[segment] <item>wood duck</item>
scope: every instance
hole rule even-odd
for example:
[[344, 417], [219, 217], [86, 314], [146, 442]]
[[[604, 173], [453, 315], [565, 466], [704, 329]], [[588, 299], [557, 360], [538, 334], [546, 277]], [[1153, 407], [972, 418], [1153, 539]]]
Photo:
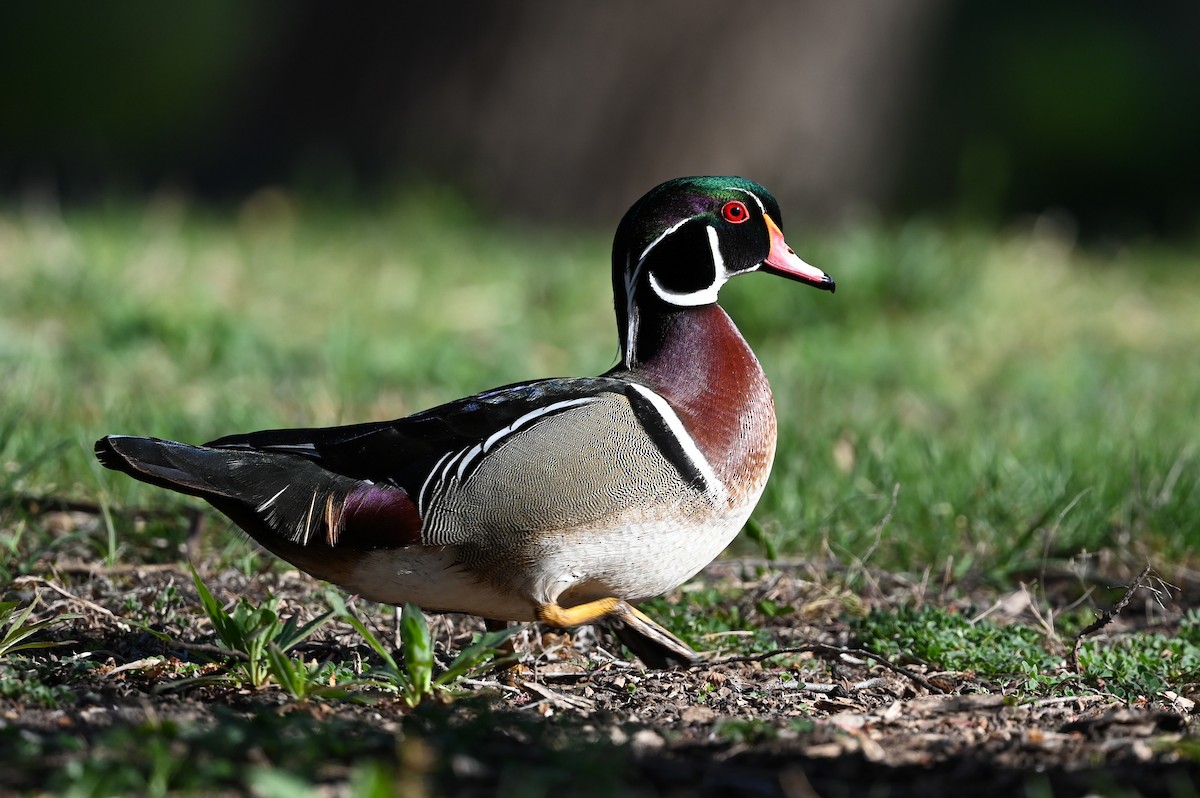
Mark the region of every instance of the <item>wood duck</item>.
[[761, 185], [738, 177], [688, 177], [662, 183], [637, 201], [619, 224], [614, 241], [612, 277], [621, 356], [619, 364], [598, 377], [544, 379], [507, 385], [396, 420], [320, 429], [275, 430], [232, 435], [198, 446], [144, 437], [107, 436], [94, 449], [101, 463], [140, 480], [205, 499], [267, 549], [310, 574], [378, 602], [413, 602], [427, 610], [464, 612], [495, 622], [536, 620], [560, 628], [604, 621], [651, 668], [695, 662], [695, 652], [632, 605], [675, 588], [711, 562], [736, 536], [764, 490], [777, 444], [772, 394], [760, 365], [728, 315], [716, 304], [720, 287], [733, 276], [762, 270], [833, 292], [834, 280], [799, 258], [783, 239], [777, 202]]

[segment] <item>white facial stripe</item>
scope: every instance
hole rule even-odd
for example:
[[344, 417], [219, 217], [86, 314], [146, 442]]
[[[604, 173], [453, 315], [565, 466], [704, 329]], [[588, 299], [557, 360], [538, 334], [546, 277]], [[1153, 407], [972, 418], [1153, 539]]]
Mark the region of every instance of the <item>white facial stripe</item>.
[[651, 272], [649, 280], [652, 289], [664, 302], [681, 307], [694, 307], [717, 302], [718, 293], [721, 282], [717, 281], [707, 288], [692, 293], [679, 293], [673, 292], [661, 286], [655, 275]]
[[749, 195], [757, 205], [762, 213], [765, 214], [765, 208], [760, 198], [753, 192], [743, 188], [737, 187], [729, 186], [722, 189], [725, 190], [737, 191]]
[[653, 248], [669, 235], [691, 220], [690, 217], [682, 220], [673, 225], [666, 230], [646, 247], [640, 255], [638, 264], [639, 270], [642, 263]]
[[634, 293], [637, 279], [640, 273], [642, 263], [641, 260], [631, 275], [629, 258], [627, 254], [624, 276], [627, 306], [627, 316], [626, 343], [624, 355], [624, 365], [629, 368], [630, 364], [629, 359], [635, 345], [638, 323], [638, 318], [635, 311]]
[[639, 258], [637, 265], [631, 272], [629, 268], [629, 259], [627, 255], [624, 279], [625, 284], [627, 308], [627, 328], [624, 364], [628, 368], [631, 364], [629, 359], [635, 346], [637, 330], [637, 316], [635, 312], [635, 301], [634, 297], [637, 283], [641, 273], [645, 259], [652, 250], [669, 235], [688, 222], [691, 218], [685, 218], [671, 226], [646, 246]]
[[716, 303], [719, 290], [729, 278], [720, 249], [718, 232], [711, 224], [707, 229], [714, 269], [714, 282], [707, 287], [694, 292], [686, 293], [673, 292], [663, 287], [652, 271], [649, 278], [652, 290], [664, 301], [677, 306], [690, 307]]
[[717, 230], [711, 225], [706, 228], [713, 257], [714, 271], [717, 280], [722, 283], [728, 279], [728, 274], [720, 248], [720, 242]]
[[723, 500], [726, 495], [726, 488], [704, 456], [672, 407], [663, 397], [646, 387], [632, 382], [631, 387], [651, 403], [696, 469], [704, 478], [710, 494], [715, 501]]

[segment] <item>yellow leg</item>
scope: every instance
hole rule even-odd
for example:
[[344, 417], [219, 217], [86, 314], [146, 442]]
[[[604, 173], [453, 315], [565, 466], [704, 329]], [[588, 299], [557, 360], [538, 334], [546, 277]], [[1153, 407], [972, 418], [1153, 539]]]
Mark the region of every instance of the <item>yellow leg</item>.
[[554, 604], [541, 605], [537, 612], [539, 620], [550, 625], [562, 628], [600, 622], [611, 623], [620, 640], [649, 666], [664, 668], [673, 663], [688, 665], [695, 663], [700, 659], [696, 653], [675, 636], [624, 600], [612, 596], [567, 608]]
[[564, 608], [556, 604], [549, 604], [540, 606], [537, 613], [539, 620], [550, 625], [561, 628], [571, 627], [588, 624], [606, 619], [621, 605], [629, 606], [622, 600], [614, 597], [608, 597], [568, 608]]

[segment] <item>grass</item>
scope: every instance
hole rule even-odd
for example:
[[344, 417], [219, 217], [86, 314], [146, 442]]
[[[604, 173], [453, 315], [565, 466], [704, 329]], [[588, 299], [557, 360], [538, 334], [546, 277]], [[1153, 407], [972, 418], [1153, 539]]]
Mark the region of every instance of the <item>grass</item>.
[[192, 575], [202, 605], [221, 646], [241, 656], [227, 677], [237, 684], [246, 684], [255, 689], [264, 687], [273, 679], [297, 698], [299, 690], [306, 690], [311, 678], [321, 675], [320, 669], [298, 671], [285, 655], [327, 622], [333, 614], [330, 610], [300, 626], [296, 615], [284, 620], [278, 615], [278, 600], [274, 596], [257, 606], [241, 596], [230, 613], [215, 598], [193, 568]]
[[[782, 427], [775, 472], [755, 519], [780, 556], [834, 555], [851, 562], [870, 550], [874, 566], [910, 569], [942, 564], [999, 578], [1051, 558], [1100, 549], [1187, 560], [1200, 542], [1200, 461], [1193, 410], [1200, 405], [1200, 370], [1194, 369], [1194, 344], [1200, 337], [1200, 283], [1192, 251], [1148, 245], [1094, 254], [1037, 231], [989, 236], [916, 222], [895, 228], [863, 226], [834, 235], [789, 235], [795, 248], [836, 276], [841, 290], [833, 297], [757, 275], [733, 282], [722, 297], [772, 377]], [[449, 198], [432, 193], [358, 211], [301, 207], [283, 195], [266, 194], [225, 216], [165, 201], [142, 208], [118, 205], [52, 216], [0, 214], [0, 368], [8, 376], [0, 400], [1, 487], [5, 494], [65, 495], [109, 505], [167, 507], [186, 501], [98, 469], [90, 454], [93, 439], [113, 431], [201, 441], [232, 431], [396, 417], [477, 390], [527, 377], [601, 372], [615, 355], [608, 271], [608, 235], [534, 231], [482, 222]], [[142, 540], [111, 525], [94, 549], [110, 562]]]
[[[465, 648], [435, 677], [434, 641], [422, 609], [410, 603], [403, 606], [400, 631], [403, 666], [398, 665], [394, 657], [333, 588], [324, 596], [332, 608], [301, 625], [295, 615], [285, 619], [280, 616], [277, 595], [257, 604], [241, 596], [230, 612], [217, 600], [193, 567], [192, 574], [199, 600], [215, 634], [218, 646], [230, 652], [232, 664], [220, 673], [188, 678], [171, 684], [172, 689], [188, 686], [221, 684], [258, 690], [273, 684], [283, 689], [294, 700], [302, 703], [312, 699], [334, 699], [369, 700], [369, 694], [353, 688], [374, 687], [398, 693], [409, 709], [450, 689], [458, 679], [473, 675], [494, 664], [505, 665], [501, 646], [519, 627], [481, 634]], [[346, 622], [379, 658], [382, 665], [359, 677], [344, 663], [310, 661], [288, 656], [292, 650], [334, 619]], [[170, 636], [141, 627], [168, 642]], [[25, 637], [45, 625], [31, 626]], [[6, 604], [0, 604], [1, 622]]]
[[18, 652], [41, 648], [53, 647], [56, 643], [51, 641], [31, 640], [37, 634], [58, 624], [80, 616], [73, 614], [62, 614], [48, 620], [30, 623], [29, 618], [34, 609], [32, 604], [21, 610], [17, 601], [1, 601], [0, 606], [0, 662], [9, 655]]
[[[451, 197], [429, 192], [370, 208], [326, 208], [265, 192], [230, 213], [196, 209], [168, 200], [47, 215], [0, 210], [0, 598], [8, 599], [15, 579], [68, 551], [104, 563], [179, 561], [196, 502], [102, 470], [91, 455], [92, 441], [106, 433], [144, 434], [195, 442], [254, 428], [326, 425], [401, 416], [451, 398], [528, 377], [602, 372], [616, 356], [608, 269], [609, 233], [533, 230], [481, 220]], [[865, 569], [936, 571], [999, 588], [1083, 553], [1138, 571], [1147, 559], [1170, 579], [1170, 567], [1195, 568], [1200, 538], [1200, 370], [1193, 365], [1200, 334], [1200, 284], [1195, 248], [1142, 244], [1098, 253], [1037, 228], [989, 234], [917, 221], [893, 227], [865, 224], [832, 234], [788, 233], [793, 247], [839, 280], [834, 297], [757, 275], [732, 282], [722, 297], [771, 377], [781, 422], [773, 479], [735, 553], [841, 561], [851, 590]], [[375, 656], [365, 675], [340, 662], [306, 662], [289, 651], [307, 629], [279, 619], [276, 606], [238, 603], [228, 610], [196, 584], [220, 643], [245, 655], [222, 673], [245, 686], [279, 685], [295, 703], [353, 698], [356, 688], [391, 690], [415, 710], [400, 737], [352, 724], [310, 733], [307, 717], [228, 718], [214, 724], [119, 726], [89, 741], [71, 735], [26, 737], [0, 724], [0, 734], [27, 763], [67, 760], [70, 766], [29, 777], [76, 794], [146, 793], [254, 782], [260, 794], [292, 792], [317, 778], [287, 746], [312, 738], [312, 759], [336, 762], [353, 795], [378, 794], [409, 768], [396, 740], [429, 740], [441, 752], [470, 754], [470, 735], [495, 731], [484, 710], [468, 726], [451, 728], [429, 700], [494, 656], [503, 636], [482, 636], [435, 674], [429, 629], [415, 610], [405, 612], [402, 664], [331, 592], [326, 603]], [[851, 620], [853, 635], [890, 657], [905, 655], [1029, 696], [1099, 688], [1130, 700], [1200, 681], [1200, 624], [1190, 616], [1173, 637], [1147, 633], [1083, 644], [1079, 679], [1061, 677], [1065, 642], [1036, 627], [975, 621], [940, 608], [892, 609]], [[647, 611], [692, 644], [752, 653], [778, 644], [769, 634], [723, 635], [806, 611], [765, 597], [695, 585], [682, 598], [653, 601]], [[25, 650], [0, 662], [0, 695], [51, 707], [70, 700], [71, 668], [100, 668], [92, 660], [35, 660]], [[220, 525], [203, 537], [200, 557], [247, 575], [268, 565], [242, 537]], [[96, 504], [103, 523], [79, 527], [19, 512], [30, 501], [58, 498]], [[131, 595], [127, 615], [177, 629], [186, 597], [168, 590], [146, 605]], [[561, 747], [565, 764], [511, 776], [567, 785], [587, 746]], [[738, 741], [768, 739], [781, 731], [769, 721], [729, 719], [717, 737]], [[0, 629], [54, 632], [52, 624], [17, 615], [23, 599], [0, 605]], [[597, 788], [622, 777], [597, 764]], [[1076, 616], [1060, 616], [1058, 631], [1069, 639]], [[855, 615], [852, 589], [840, 606]]]
[[1090, 690], [1102, 691], [1133, 701], [1161, 694], [1165, 690], [1200, 682], [1200, 615], [1193, 609], [1183, 619], [1176, 634], [1169, 637], [1158, 633], [1120, 635], [1111, 640], [1089, 639], [1080, 646], [1078, 675], [1065, 670], [1066, 654], [1083, 622], [1062, 639], [1028, 625], [999, 624], [985, 618], [973, 619], [937, 607], [906, 608], [870, 612], [853, 623], [855, 633], [869, 649], [892, 658], [917, 660], [952, 672], [967, 674], [1015, 693], [1033, 697]]
[[487, 632], [478, 636], [451, 661], [444, 671], [434, 676], [434, 645], [426, 618], [420, 608], [410, 603], [404, 605], [401, 616], [401, 647], [403, 655], [403, 668], [398, 664], [388, 650], [369, 629], [345, 604], [337, 593], [331, 591], [327, 596], [338, 617], [346, 621], [383, 662], [381, 666], [368, 675], [368, 681], [399, 692], [404, 702], [410, 709], [450, 689], [459, 678], [478, 675], [493, 665], [503, 666], [512, 662], [501, 648], [502, 644], [518, 631], [519, 627]]

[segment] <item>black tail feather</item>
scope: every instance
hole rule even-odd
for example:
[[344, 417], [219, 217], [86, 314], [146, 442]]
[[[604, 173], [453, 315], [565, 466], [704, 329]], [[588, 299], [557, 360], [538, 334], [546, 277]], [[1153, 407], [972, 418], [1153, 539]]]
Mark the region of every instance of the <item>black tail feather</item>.
[[107, 468], [125, 473], [141, 481], [191, 495], [207, 498], [213, 494], [228, 495], [225, 491], [214, 490], [214, 486], [198, 476], [195, 470], [199, 453], [205, 452], [202, 448], [154, 438], [115, 435], [102, 438], [95, 445], [95, 454], [101, 464]]
[[[94, 450], [101, 464], [152, 485], [203, 498], [267, 546], [274, 537], [305, 546], [311, 541], [327, 540], [331, 546], [342, 535], [347, 497], [363, 487], [360, 480], [333, 472], [306, 457], [293, 454], [250, 449], [195, 446], [153, 438], [110, 435], [98, 441]], [[406, 514], [411, 504], [402, 490], [387, 495], [384, 509], [400, 513], [399, 521], [419, 526], [414, 511], [410, 520]], [[377, 496], [373, 504], [358, 494], [354, 508], [369, 516], [380, 513]], [[403, 523], [395, 523], [407, 543], [412, 536]], [[395, 520], [384, 511], [385, 521], [392, 524]]]

